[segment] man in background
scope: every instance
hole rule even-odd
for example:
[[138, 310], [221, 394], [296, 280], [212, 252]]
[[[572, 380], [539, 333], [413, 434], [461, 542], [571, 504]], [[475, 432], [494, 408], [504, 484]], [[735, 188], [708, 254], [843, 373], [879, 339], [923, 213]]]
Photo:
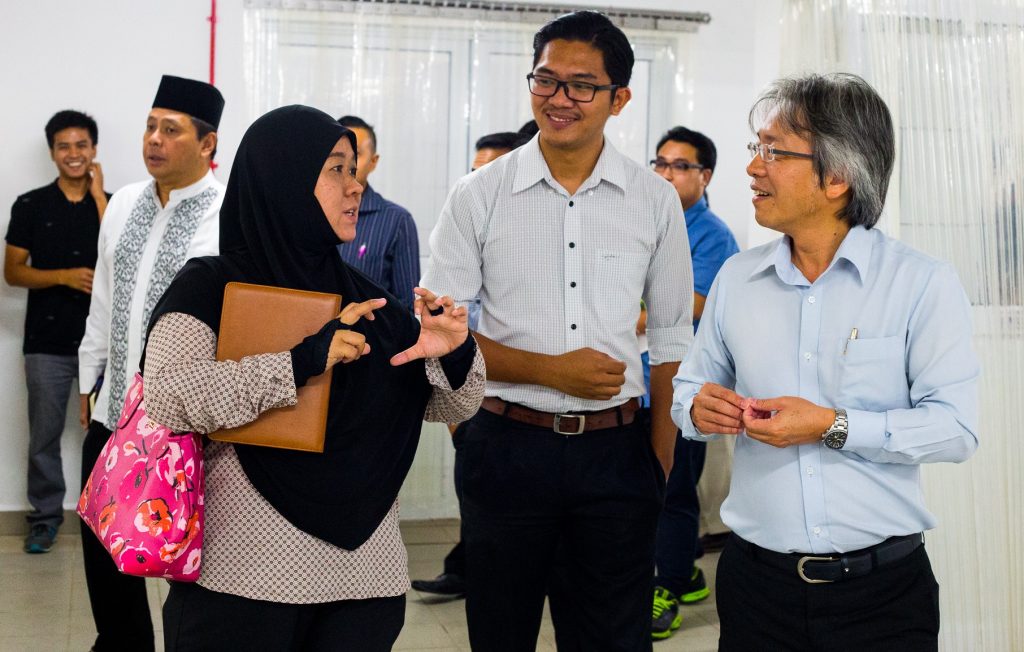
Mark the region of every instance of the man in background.
[[99, 132], [94, 118], [77, 111], [66, 110], [56, 113], [45, 126], [45, 136], [59, 177], [50, 184], [19, 196], [13, 205], [6, 240], [4, 276], [10, 286], [29, 288], [23, 347], [29, 410], [28, 500], [33, 509], [27, 516], [30, 531], [23, 544], [26, 553], [45, 553], [51, 549], [62, 521], [65, 486], [60, 446], [72, 384], [78, 372], [77, 350], [84, 332], [96, 260], [96, 241], [109, 196], [104, 190], [101, 166], [95, 159]]
[[364, 189], [360, 205], [356, 239], [339, 245], [338, 250], [343, 260], [375, 281], [411, 310], [414, 299], [412, 289], [419, 284], [420, 274], [419, 245], [416, 225], [409, 211], [377, 193], [369, 184], [368, 177], [375, 170], [379, 160], [377, 135], [373, 127], [359, 117], [347, 115], [337, 121], [355, 133], [357, 141], [357, 179]]
[[[225, 102], [216, 87], [197, 81], [164, 75], [146, 121], [142, 142], [144, 162], [151, 178], [124, 187], [112, 196], [99, 235], [96, 271], [85, 335], [79, 348], [79, 387], [91, 389], [101, 375], [105, 378], [88, 424], [88, 395], [81, 395], [81, 419], [88, 430], [83, 444], [82, 479], [83, 487], [102, 449], [116, 425], [131, 380], [137, 371], [152, 310], [176, 274], [190, 257], [218, 254], [219, 230], [218, 216], [225, 186], [215, 179], [210, 168], [218, 144], [217, 129]], [[82, 542], [86, 578], [97, 634], [94, 651], [122, 650], [145, 651], [154, 649], [153, 632], [144, 579], [121, 574], [102, 544], [90, 530], [82, 528]]]
[[[656, 550], [656, 575], [652, 612], [652, 638], [657, 639], [669, 638], [681, 624], [680, 603], [688, 604], [706, 599], [710, 592], [702, 571], [693, 563], [700, 553], [698, 543], [700, 506], [696, 487], [703, 471], [707, 444], [681, 438], [676, 444], [672, 471], [667, 483], [665, 505], [659, 520]], [[725, 261], [740, 249], [727, 225], [710, 210], [706, 189], [712, 178], [717, 160], [717, 149], [706, 135], [678, 125], [670, 130], [658, 142], [652, 169], [673, 185], [684, 211], [693, 269], [693, 321], [695, 333], [699, 325], [707, 296], [715, 277]]]

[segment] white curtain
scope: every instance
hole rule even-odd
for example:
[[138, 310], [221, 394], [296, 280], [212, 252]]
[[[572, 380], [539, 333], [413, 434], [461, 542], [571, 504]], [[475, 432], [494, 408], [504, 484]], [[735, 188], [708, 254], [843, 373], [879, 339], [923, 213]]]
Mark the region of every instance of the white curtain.
[[842, 71], [860, 74], [882, 94], [892, 111], [897, 133], [897, 164], [881, 226], [888, 233], [921, 250], [955, 263], [973, 305], [976, 350], [982, 363], [980, 447], [976, 455], [964, 465], [926, 465], [923, 475], [927, 503], [941, 523], [926, 541], [941, 586], [942, 650], [1024, 651], [1024, 416], [1020, 407], [1024, 386], [1024, 235], [1021, 195], [1024, 177], [1024, 3], [1011, 0], [787, 0], [781, 22], [783, 73]]
[[[417, 223], [423, 267], [430, 264], [428, 238], [452, 184], [469, 170], [477, 138], [497, 131], [515, 131], [532, 117], [525, 75], [532, 69], [532, 37], [540, 25], [488, 19], [486, 10], [421, 16], [390, 15], [358, 3], [341, 3], [317, 10], [292, 9], [268, 0], [247, 5], [244, 20], [247, 103], [250, 121], [275, 107], [293, 103], [313, 105], [333, 115], [356, 114], [375, 127], [381, 161], [369, 182], [384, 196], [408, 208]], [[620, 151], [640, 162], [651, 160], [656, 137], [692, 110], [693, 91], [689, 64], [692, 33], [676, 30], [647, 31], [625, 28], [637, 56], [631, 83], [633, 99], [620, 116], [609, 121], [606, 134]], [[453, 453], [445, 426], [425, 423], [418, 454], [401, 496], [403, 518], [436, 518], [458, 516], [452, 477]]]

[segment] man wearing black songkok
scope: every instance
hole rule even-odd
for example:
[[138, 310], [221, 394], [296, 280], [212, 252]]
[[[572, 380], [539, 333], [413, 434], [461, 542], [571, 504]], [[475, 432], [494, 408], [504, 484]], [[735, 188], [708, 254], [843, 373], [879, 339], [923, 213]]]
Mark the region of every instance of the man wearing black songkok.
[[[82, 466], [83, 485], [117, 421], [129, 382], [138, 368], [146, 330], [154, 306], [185, 261], [192, 257], [218, 254], [218, 216], [225, 187], [213, 177], [210, 164], [217, 147], [217, 130], [225, 102], [217, 88], [199, 81], [163, 75], [148, 116], [143, 141], [143, 159], [151, 178], [124, 187], [112, 196], [99, 232], [98, 255], [86, 331], [79, 349], [79, 385], [85, 392], [103, 378], [90, 423], [87, 396], [82, 395], [82, 424], [88, 431], [83, 445]], [[82, 541], [89, 596], [98, 634], [93, 650], [154, 650], [154, 640], [144, 579], [120, 574], [101, 543], [84, 527]]]

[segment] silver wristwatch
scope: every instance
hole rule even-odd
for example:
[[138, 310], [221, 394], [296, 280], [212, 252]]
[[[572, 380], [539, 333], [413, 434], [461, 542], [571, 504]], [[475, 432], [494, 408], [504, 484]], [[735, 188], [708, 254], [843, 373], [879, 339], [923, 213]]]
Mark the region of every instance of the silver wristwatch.
[[847, 412], [843, 409], [839, 408], [835, 408], [835, 418], [833, 423], [822, 435], [822, 441], [824, 445], [832, 449], [838, 450], [843, 448], [847, 440], [848, 434], [848, 423]]

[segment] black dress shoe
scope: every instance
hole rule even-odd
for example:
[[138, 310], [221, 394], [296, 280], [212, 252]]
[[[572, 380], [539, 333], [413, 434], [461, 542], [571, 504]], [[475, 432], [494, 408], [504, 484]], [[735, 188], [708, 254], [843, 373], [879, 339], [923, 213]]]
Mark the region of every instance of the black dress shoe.
[[465, 579], [460, 575], [452, 573], [444, 573], [431, 580], [412, 580], [412, 588], [421, 592], [435, 594], [455, 598], [464, 596], [465, 592]]

